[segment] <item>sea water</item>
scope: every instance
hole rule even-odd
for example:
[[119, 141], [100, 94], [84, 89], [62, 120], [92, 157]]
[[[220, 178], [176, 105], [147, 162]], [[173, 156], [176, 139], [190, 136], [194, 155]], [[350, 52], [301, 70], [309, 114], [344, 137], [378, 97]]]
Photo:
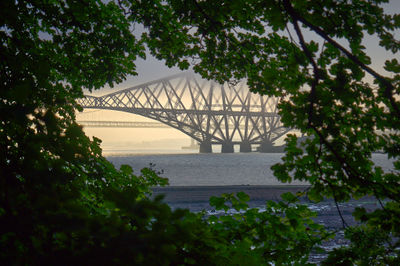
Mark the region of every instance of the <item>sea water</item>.
[[[127, 164], [131, 166], [137, 174], [140, 173], [140, 168], [147, 167], [151, 164], [154, 169], [162, 173], [161, 176], [169, 178], [170, 185], [175, 186], [212, 186], [235, 185], [304, 185], [308, 183], [296, 181], [288, 184], [284, 184], [278, 181], [274, 176], [270, 167], [275, 164], [281, 162], [281, 158], [285, 155], [282, 153], [241, 153], [223, 154], [219, 153], [207, 154], [192, 153], [190, 154], [176, 154], [177, 151], [169, 151], [173, 154], [159, 154], [160, 151], [153, 152], [146, 150], [141, 151], [143, 154], [134, 153], [118, 152], [116, 155], [115, 150], [112, 153], [105, 156], [117, 167], [123, 164]], [[313, 253], [310, 255], [309, 262], [318, 263], [325, 259], [328, 251], [341, 246], [345, 243], [343, 237], [343, 233], [341, 220], [338, 215], [334, 215], [336, 210], [336, 205], [329, 201], [325, 201], [318, 204], [308, 203], [308, 207], [314, 211], [318, 212], [317, 223], [328, 225], [331, 229], [338, 230], [338, 237], [332, 240], [326, 242], [321, 246], [326, 252], [324, 253]], [[208, 214], [215, 215], [219, 213], [207, 204], [189, 201], [184, 203], [176, 202], [171, 204], [171, 208], [187, 208], [193, 211], [206, 210]], [[392, 162], [383, 154], [373, 154], [372, 158], [375, 163], [380, 166], [386, 171], [390, 171], [393, 167]], [[367, 204], [364, 202], [356, 202], [351, 201], [340, 206], [349, 210], [361, 204]], [[258, 203], [252, 207], [259, 208], [260, 212], [265, 210], [265, 203]], [[347, 221], [352, 220], [351, 215], [344, 216]], [[231, 209], [227, 213], [235, 213], [235, 210]], [[367, 202], [372, 207], [371, 202]]]
[[[293, 181], [290, 183], [282, 183], [275, 178], [271, 169], [272, 165], [279, 163], [284, 155], [283, 153], [237, 153], [223, 154], [219, 153], [205, 154], [196, 153], [166, 154], [159, 154], [149, 151], [153, 154], [135, 153], [130, 153], [126, 151], [122, 153], [105, 154], [108, 159], [118, 168], [123, 164], [130, 165], [134, 170], [134, 174], [140, 174], [140, 169], [147, 167], [151, 167], [158, 172], [160, 176], [168, 178], [170, 186], [213, 186], [236, 185], [307, 185], [307, 182]], [[387, 171], [393, 168], [392, 162], [383, 154], [373, 154], [373, 161]]]

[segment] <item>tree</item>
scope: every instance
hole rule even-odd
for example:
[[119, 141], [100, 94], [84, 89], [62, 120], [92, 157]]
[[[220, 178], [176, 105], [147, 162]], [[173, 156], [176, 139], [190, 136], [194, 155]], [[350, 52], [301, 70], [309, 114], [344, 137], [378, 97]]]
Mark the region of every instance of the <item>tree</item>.
[[[379, 39], [379, 46], [396, 55], [400, 47], [400, 41], [394, 38], [394, 31], [400, 28], [400, 14], [386, 15], [380, 4], [389, 2], [384, 0], [366, 1], [292, 1], [288, 0], [254, 1], [196, 1], [154, 1], [140, 12], [131, 7], [132, 16], [145, 25], [147, 31], [143, 36], [150, 50], [157, 58], [166, 60], [167, 64], [186, 68], [190, 65], [204, 77], [224, 82], [246, 78], [251, 91], [281, 97], [280, 108], [281, 119], [287, 127], [298, 129], [309, 137], [299, 145], [294, 135], [288, 137], [284, 162], [273, 167], [276, 177], [283, 182], [289, 182], [294, 179], [308, 181], [312, 186], [307, 193], [310, 200], [319, 201], [325, 196], [339, 202], [370, 195], [374, 196], [381, 204], [381, 208], [371, 212], [359, 207], [353, 215], [366, 226], [346, 229], [353, 244], [332, 254], [332, 258], [346, 257], [347, 262], [395, 263], [391, 260], [398, 260], [400, 211], [399, 199], [400, 139], [399, 131], [400, 123], [400, 65], [396, 57], [384, 63], [387, 76], [374, 69], [363, 42], [366, 35], [372, 35]], [[372, 153], [378, 151], [385, 153], [393, 162], [393, 170], [385, 171], [371, 160]], [[367, 244], [363, 239], [376, 239]], [[369, 77], [375, 83], [367, 82]]]
[[[83, 89], [98, 89], [107, 83], [111, 85], [122, 80], [129, 74], [135, 74], [134, 59], [144, 56], [145, 39], [138, 38], [131, 32], [137, 22], [126, 6], [144, 15], [151, 6], [121, 1], [7, 1], [0, 2], [0, 81], [1, 85], [0, 100], [0, 265], [50, 265], [101, 264], [105, 265], [128, 264], [200, 264], [204, 265], [239, 264], [244, 261], [256, 265], [270, 261], [306, 261], [309, 252], [326, 232], [311, 220], [313, 213], [303, 207], [283, 203], [269, 206], [277, 212], [261, 213], [257, 210], [247, 210], [245, 195], [226, 195], [222, 198], [212, 200], [217, 208], [227, 208], [230, 201], [232, 207], [246, 212], [232, 217], [226, 214], [218, 217], [192, 213], [186, 210], [173, 210], [159, 198], [150, 198], [152, 186], [167, 184], [167, 180], [159, 177], [150, 169], [143, 169], [140, 175], [134, 175], [130, 166], [123, 166], [118, 170], [102, 156], [98, 139], [89, 140], [75, 120], [76, 99], [83, 96]], [[273, 224], [280, 224], [280, 233], [274, 233], [273, 243], [268, 242], [265, 233], [273, 231]], [[285, 249], [285, 253], [277, 253], [279, 245]], [[285, 211], [290, 211], [291, 217], [285, 217]], [[284, 237], [287, 233], [293, 236], [289, 240]], [[286, 201], [295, 202], [289, 196]]]
[[[167, 183], [147, 168], [137, 177], [127, 165], [117, 170], [102, 157], [98, 139], [89, 140], [74, 121], [75, 99], [83, 96], [82, 88], [94, 89], [121, 81], [129, 74], [135, 74], [134, 59], [145, 56], [145, 47], [158, 58], [184, 69], [190, 66], [204, 77], [224, 82], [245, 78], [253, 91], [281, 97], [280, 112], [286, 126], [298, 129], [310, 136], [299, 149], [295, 136], [289, 136], [284, 162], [274, 167], [275, 175], [285, 183], [293, 179], [306, 180], [312, 184], [307, 196], [314, 201], [328, 196], [340, 201], [372, 194], [382, 203], [382, 208], [370, 213], [360, 207], [354, 214], [364, 225], [346, 232], [353, 244], [333, 252], [327, 261], [393, 263], [398, 260], [399, 212], [399, 106], [398, 99], [400, 66], [395, 59], [386, 62], [386, 70], [394, 73], [392, 77], [385, 77], [372, 69], [362, 42], [365, 33], [378, 35], [385, 49], [397, 52], [400, 45], [390, 32], [400, 26], [399, 15], [385, 15], [379, 4], [386, 1], [268, 1], [105, 1], [91, 0], [87, 1], [4, 1], [0, 3], [1, 72], [0, 183], [0, 261], [4, 264], [144, 264], [240, 264], [244, 261], [256, 265], [273, 262], [277, 264], [306, 263], [309, 252], [330, 234], [310, 219], [314, 214], [304, 206], [296, 205], [296, 196], [285, 194], [282, 203], [267, 202], [266, 212], [246, 208], [247, 195], [224, 195], [210, 200], [216, 208], [242, 210], [239, 214], [206, 217], [204, 213], [194, 214], [184, 210], [172, 210], [159, 199], [149, 198], [150, 186]], [[393, 159], [394, 171], [386, 173], [371, 162], [371, 153], [380, 149]], [[321, 42], [305, 41], [304, 27], [319, 36]], [[377, 88], [363, 81], [366, 72], [376, 80]], [[134, 26], [138, 24], [144, 25], [145, 31], [140, 37], [135, 35]], [[347, 40], [347, 46], [337, 42], [339, 38]]]

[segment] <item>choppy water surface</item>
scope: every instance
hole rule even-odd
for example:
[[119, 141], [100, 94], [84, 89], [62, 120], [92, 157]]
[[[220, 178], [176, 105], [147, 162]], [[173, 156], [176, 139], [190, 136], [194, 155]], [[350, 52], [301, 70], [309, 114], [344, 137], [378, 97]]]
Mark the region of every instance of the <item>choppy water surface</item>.
[[[270, 168], [274, 164], [280, 162], [283, 154], [275, 153], [270, 154], [264, 153], [205, 154], [155, 154], [128, 155], [120, 154], [106, 157], [117, 167], [123, 164], [131, 165], [137, 174], [144, 167], [148, 167], [150, 163], [155, 164], [155, 170], [164, 171], [161, 176], [169, 178], [171, 186], [207, 186], [250, 185], [285, 185], [277, 181]], [[336, 205], [332, 200], [326, 200], [316, 204], [305, 201], [309, 208], [317, 212], [316, 222], [325, 225], [328, 230], [337, 231], [336, 238], [324, 242], [321, 247], [326, 252], [320, 253], [310, 253], [309, 262], [318, 264], [326, 258], [329, 251], [335, 248], [348, 245], [348, 240], [344, 238], [342, 227], [342, 221], [337, 212]], [[356, 206], [363, 206], [369, 209], [379, 208], [379, 204], [370, 198], [364, 198], [358, 201], [352, 200], [346, 203], [340, 204], [342, 216], [348, 224], [355, 225], [354, 220], [351, 214]], [[187, 208], [193, 211], [207, 210], [208, 215], [217, 215], [221, 213], [208, 205], [208, 201], [197, 200], [196, 202], [185, 198], [167, 203], [173, 208]], [[394, 167], [384, 154], [373, 154], [373, 161], [387, 171]], [[188, 199], [205, 187], [181, 187], [171, 189], [187, 189], [188, 193]], [[265, 211], [265, 201], [252, 201], [248, 204], [253, 208], [257, 208], [261, 211]], [[293, 182], [288, 185], [304, 185], [307, 183]], [[236, 213], [232, 208], [228, 213]]]
[[[222, 154], [213, 153], [215, 154], [164, 154], [120, 155], [106, 156], [117, 168], [123, 164], [131, 165], [135, 172], [140, 174], [140, 169], [147, 167], [151, 164], [155, 165], [154, 169], [163, 172], [160, 176], [168, 178], [171, 186], [208, 186], [231, 185], [283, 185], [274, 176], [270, 167], [275, 164], [281, 161], [282, 153], [244, 153]], [[374, 154], [373, 159], [378, 165], [382, 166], [384, 170], [391, 169], [392, 165], [384, 154]], [[294, 181], [288, 185], [305, 185], [305, 182]]]

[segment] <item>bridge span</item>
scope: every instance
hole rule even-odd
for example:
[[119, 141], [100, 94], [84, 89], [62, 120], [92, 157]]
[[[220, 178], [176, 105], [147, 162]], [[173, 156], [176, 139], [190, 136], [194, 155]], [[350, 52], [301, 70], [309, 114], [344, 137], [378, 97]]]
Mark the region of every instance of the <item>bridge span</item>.
[[169, 126], [165, 124], [158, 122], [147, 122], [125, 121], [110, 121], [88, 120], [80, 120], [76, 122], [84, 127], [105, 128], [111, 127], [112, 128], [169, 128]]
[[274, 152], [273, 142], [291, 130], [282, 125], [277, 110], [278, 99], [274, 97], [261, 96], [250, 92], [244, 81], [234, 85], [220, 84], [202, 79], [190, 72], [185, 72], [98, 97], [88, 96], [79, 100], [80, 105], [84, 108], [103, 109], [121, 111], [135, 114], [150, 118], [177, 129], [189, 136], [200, 144], [200, 152], [205, 153], [212, 152], [212, 145], [222, 145], [222, 153], [229, 153], [234, 151], [234, 145], [240, 145], [240, 152], [251, 152], [253, 146], [257, 145], [260, 152]]

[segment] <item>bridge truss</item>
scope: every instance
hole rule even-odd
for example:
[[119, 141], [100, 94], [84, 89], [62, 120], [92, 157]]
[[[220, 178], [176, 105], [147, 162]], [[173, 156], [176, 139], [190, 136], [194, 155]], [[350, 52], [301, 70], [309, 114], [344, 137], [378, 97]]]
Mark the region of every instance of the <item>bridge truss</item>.
[[233, 145], [240, 144], [240, 152], [250, 152], [252, 144], [259, 144], [261, 151], [268, 152], [275, 140], [287, 133], [290, 129], [283, 127], [277, 112], [278, 99], [274, 97], [261, 96], [250, 92], [244, 81], [234, 86], [224, 85], [202, 79], [190, 72], [186, 72], [105, 95], [100, 97], [88, 96], [79, 100], [80, 105], [84, 108], [106, 109], [126, 112], [141, 115], [158, 121], [183, 132], [200, 143], [200, 152], [212, 152], [212, 144], [222, 144], [222, 152], [233, 152]]

